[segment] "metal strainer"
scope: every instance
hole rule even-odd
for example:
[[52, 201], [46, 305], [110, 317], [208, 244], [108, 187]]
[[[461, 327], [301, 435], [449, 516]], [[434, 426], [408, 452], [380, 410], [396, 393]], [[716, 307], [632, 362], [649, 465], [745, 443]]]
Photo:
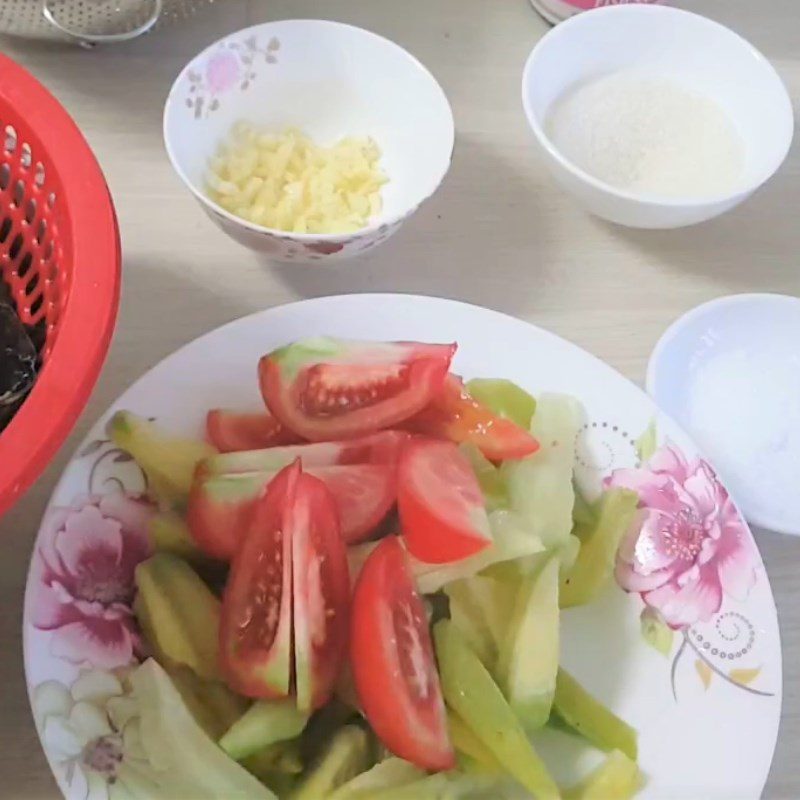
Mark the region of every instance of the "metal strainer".
[[56, 40], [71, 40], [86, 45], [107, 42], [117, 42], [134, 38], [153, 28], [183, 19], [212, 4], [216, 0], [0, 0], [0, 32], [28, 38]]

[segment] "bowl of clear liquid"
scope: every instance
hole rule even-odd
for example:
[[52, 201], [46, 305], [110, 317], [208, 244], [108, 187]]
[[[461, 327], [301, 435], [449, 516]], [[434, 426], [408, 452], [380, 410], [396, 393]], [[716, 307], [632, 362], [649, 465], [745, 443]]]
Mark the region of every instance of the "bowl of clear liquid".
[[788, 93], [778, 74], [764, 56], [736, 33], [702, 16], [662, 5], [620, 5], [596, 9], [569, 19], [545, 35], [533, 49], [523, 70], [522, 103], [536, 140], [555, 179], [589, 211], [612, 222], [638, 228], [676, 228], [713, 218], [742, 202], [773, 175], [786, 157], [793, 137], [793, 115]]

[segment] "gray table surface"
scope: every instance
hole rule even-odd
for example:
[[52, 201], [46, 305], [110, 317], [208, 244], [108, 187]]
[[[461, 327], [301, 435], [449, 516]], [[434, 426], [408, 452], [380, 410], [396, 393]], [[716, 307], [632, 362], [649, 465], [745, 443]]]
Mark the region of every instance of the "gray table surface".
[[[774, 291], [800, 295], [800, 140], [777, 177], [746, 205], [717, 221], [686, 231], [647, 233], [618, 229], [586, 216], [552, 185], [534, 151], [519, 103], [519, 79], [524, 58], [546, 27], [525, 0], [223, 0], [193, 20], [126, 45], [94, 51], [0, 39], [2, 49], [27, 67], [57, 95], [85, 132], [107, 175], [119, 212], [124, 248], [124, 289], [119, 323], [108, 363], [79, 425], [50, 468], [18, 506], [0, 521], [0, 699], [0, 797], [30, 800], [59, 796], [40, 749], [30, 714], [23, 676], [20, 629], [23, 591], [31, 547], [46, 501], [67, 458], [93, 419], [131, 382], [169, 352], [206, 331], [249, 312], [299, 298], [354, 291], [397, 290], [456, 297], [502, 310], [546, 327], [588, 349], [636, 381], [643, 379], [647, 357], [661, 330], [680, 313], [714, 296], [743, 291]], [[452, 170], [440, 191], [392, 241], [360, 261], [325, 270], [271, 267], [235, 246], [208, 222], [171, 172], [161, 144], [160, 113], [171, 81], [188, 58], [219, 36], [254, 22], [289, 17], [323, 17], [350, 22], [376, 31], [402, 44], [428, 65], [446, 90], [455, 111], [458, 141]], [[782, 728], [765, 797], [800, 799], [800, 540], [757, 531], [779, 610], [785, 671]], [[793, 0], [761, 2], [699, 0], [682, 4], [732, 26], [764, 51], [784, 78], [796, 102], [800, 94], [800, 4]]]

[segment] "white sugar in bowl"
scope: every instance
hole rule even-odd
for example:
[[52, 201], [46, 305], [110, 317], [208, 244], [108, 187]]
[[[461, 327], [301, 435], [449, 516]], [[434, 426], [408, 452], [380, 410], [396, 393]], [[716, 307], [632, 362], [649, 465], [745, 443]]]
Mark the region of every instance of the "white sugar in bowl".
[[[523, 70], [522, 91], [524, 111], [544, 159], [556, 181], [589, 212], [615, 223], [640, 228], [676, 228], [710, 219], [738, 205], [772, 176], [789, 152], [794, 126], [791, 103], [782, 81], [764, 56], [734, 32], [702, 16], [667, 6], [632, 4], [603, 7], [576, 15], [544, 35], [532, 51]], [[706, 187], [702, 180], [709, 164], [704, 155], [720, 152], [706, 137], [722, 119], [741, 156], [730, 171], [730, 181]], [[579, 95], [594, 100], [573, 111], [575, 141], [584, 141], [583, 160], [553, 123], [569, 101], [576, 102]], [[689, 186], [649, 183], [639, 178], [672, 178], [683, 173]], [[623, 81], [630, 78], [630, 94], [621, 95]], [[612, 176], [603, 171], [612, 161], [617, 170]], [[606, 95], [591, 92], [606, 83]]]
[[[288, 20], [261, 24], [234, 33], [209, 46], [185, 67], [172, 86], [164, 112], [164, 134], [167, 152], [175, 170], [208, 215], [227, 234], [245, 246], [282, 261], [315, 262], [346, 258], [366, 251], [386, 240], [435, 192], [449, 169], [454, 143], [453, 114], [443, 90], [428, 70], [399, 45], [368, 31], [340, 23], [317, 20]], [[231, 214], [208, 197], [205, 186], [209, 160], [240, 120], [274, 133], [296, 127], [317, 144], [329, 145], [345, 137], [371, 137], [381, 150], [380, 168], [389, 180], [381, 189], [382, 209], [370, 218], [364, 228], [348, 234], [295, 233], [264, 227]]]

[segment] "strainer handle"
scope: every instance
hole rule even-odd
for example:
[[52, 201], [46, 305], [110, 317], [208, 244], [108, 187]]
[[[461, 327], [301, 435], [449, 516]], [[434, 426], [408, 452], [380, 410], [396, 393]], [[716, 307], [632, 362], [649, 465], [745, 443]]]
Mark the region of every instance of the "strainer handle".
[[146, 2], [150, 2], [152, 6], [152, 11], [149, 17], [139, 26], [123, 33], [107, 34], [88, 34], [73, 30], [63, 25], [57, 20], [50, 7], [51, 0], [43, 0], [42, 14], [46, 21], [62, 33], [77, 41], [83, 46], [90, 47], [96, 44], [120, 42], [133, 39], [149, 31], [155, 24], [162, 13], [163, 5], [163, 0], [142, 0]]

